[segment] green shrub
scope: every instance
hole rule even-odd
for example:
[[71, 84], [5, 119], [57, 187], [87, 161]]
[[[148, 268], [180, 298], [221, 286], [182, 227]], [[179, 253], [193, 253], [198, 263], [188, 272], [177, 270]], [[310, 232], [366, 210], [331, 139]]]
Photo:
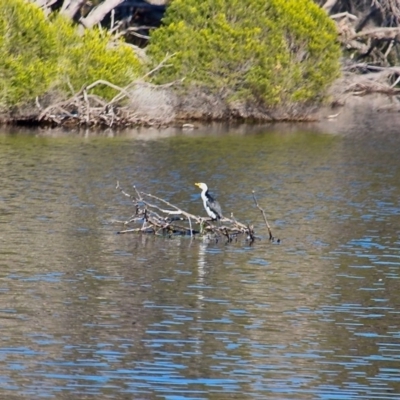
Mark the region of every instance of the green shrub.
[[[6, 108], [25, 103], [43, 94], [52, 89], [71, 94], [71, 87], [77, 92], [84, 84], [88, 85], [99, 79], [106, 80], [119, 86], [125, 86], [138, 76], [141, 72], [141, 65], [134, 53], [127, 45], [121, 42], [111, 43], [109, 35], [96, 29], [86, 30], [81, 36], [73, 24], [61, 16], [56, 16], [48, 20], [40, 9], [35, 5], [23, 0], [0, 0], [0, 108]], [[92, 91], [108, 99], [117, 94], [113, 89], [103, 86], [98, 86]]]
[[56, 40], [53, 27], [48, 24], [42, 11], [37, 7], [22, 0], [1, 0], [0, 5], [0, 107], [19, 104], [26, 99], [30, 99], [43, 93], [55, 78], [57, 67]]
[[[130, 47], [126, 44], [119, 41], [112, 43], [108, 34], [97, 29], [89, 29], [84, 31], [83, 35], [79, 35], [75, 27], [68, 21], [61, 17], [57, 17], [53, 23], [58, 27], [58, 51], [59, 55], [58, 68], [58, 85], [65, 91], [71, 91], [71, 85], [75, 92], [82, 88], [83, 85], [87, 85], [101, 79], [112, 83], [119, 86], [125, 86], [136, 78], [141, 73], [142, 67], [138, 59]], [[108, 99], [115, 97], [116, 91], [107, 86], [98, 86], [91, 92]]]
[[148, 53], [156, 65], [168, 54], [177, 53], [168, 61], [169, 67], [161, 69], [154, 79], [159, 84], [185, 77], [185, 82], [189, 85], [201, 86], [221, 94], [231, 100], [248, 100], [272, 107], [286, 104], [315, 102], [321, 99], [325, 90], [339, 74], [339, 64], [340, 50], [334, 24], [325, 13], [311, 0], [205, 0], [201, 2], [194, 0], [173, 0], [166, 13], [163, 26], [152, 33]]

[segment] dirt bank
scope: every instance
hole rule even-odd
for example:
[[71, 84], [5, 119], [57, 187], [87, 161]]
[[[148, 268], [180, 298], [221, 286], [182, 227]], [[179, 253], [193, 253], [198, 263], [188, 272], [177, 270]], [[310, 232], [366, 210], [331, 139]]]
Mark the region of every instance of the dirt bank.
[[400, 103], [397, 96], [397, 89], [394, 89], [383, 75], [379, 73], [370, 73], [362, 74], [350, 73], [345, 71], [340, 79], [338, 79], [330, 89], [329, 94], [330, 97], [327, 105], [319, 108], [315, 115], [319, 121], [330, 120], [335, 120], [341, 124], [346, 124], [351, 122], [363, 115], [365, 116], [372, 117], [384, 114], [398, 114], [400, 111]]
[[67, 100], [60, 100], [60, 96], [54, 93], [49, 94], [43, 98], [19, 108], [15, 108], [0, 115], [0, 122], [4, 124], [30, 125], [103, 127], [154, 126], [162, 126], [181, 125], [195, 121], [215, 121], [270, 122], [289, 121], [294, 122], [333, 119], [344, 121], [352, 119], [361, 112], [376, 113], [399, 113], [400, 104], [397, 98], [397, 90], [390, 86], [385, 71], [373, 72], [360, 74], [344, 70], [341, 78], [336, 81], [329, 91], [329, 99], [323, 107], [288, 107], [272, 110], [240, 103], [228, 103], [221, 98], [211, 93], [196, 91], [184, 96], [169, 88], [140, 84], [133, 88], [125, 98], [123, 105], [102, 101], [97, 98], [92, 99], [84, 89]]

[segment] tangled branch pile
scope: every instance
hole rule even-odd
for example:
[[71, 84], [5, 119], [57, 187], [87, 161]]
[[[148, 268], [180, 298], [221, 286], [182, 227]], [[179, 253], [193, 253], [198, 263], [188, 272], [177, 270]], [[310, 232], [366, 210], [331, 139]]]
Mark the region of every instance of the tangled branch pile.
[[352, 84], [346, 88], [345, 92], [360, 96], [372, 93], [379, 93], [391, 96], [399, 95], [400, 69], [395, 67], [399, 60], [400, 48], [400, 4], [398, 0], [356, 0], [352, 1], [336, 0], [317, 0], [335, 22], [337, 27], [341, 44], [351, 61], [346, 63], [344, 70], [346, 72], [359, 74], [361, 78], [353, 80]]
[[[37, 105], [41, 110], [37, 121], [59, 126], [112, 127], [117, 127], [121, 128], [138, 125], [145, 126], [161, 125], [168, 124], [174, 117], [171, 103], [173, 99], [166, 98], [165, 92], [151, 84], [141, 81], [136, 81], [123, 88], [117, 86], [105, 80], [97, 80], [97, 81], [83, 88], [68, 99], [63, 101], [50, 104], [48, 107], [42, 109], [37, 100]], [[104, 85], [112, 88], [118, 92], [114, 98], [108, 101], [101, 97], [90, 92], [96, 85]], [[156, 95], [162, 98], [160, 102], [154, 101]], [[123, 99], [125, 104], [121, 103]]]
[[[141, 192], [134, 185], [135, 195], [130, 194], [124, 191], [117, 182], [116, 188], [125, 196], [130, 198], [135, 208], [134, 214], [127, 221], [114, 221], [125, 225], [140, 224], [140, 226], [119, 231], [118, 234], [129, 233], [147, 233], [164, 236], [181, 235], [188, 236], [203, 235], [217, 240], [221, 237], [225, 237], [229, 242], [243, 234], [250, 243], [254, 242], [256, 238], [253, 226], [244, 224], [236, 220], [231, 213], [231, 218], [223, 217], [220, 221], [216, 222], [208, 218], [197, 216], [187, 212], [165, 200], [152, 194]], [[253, 196], [255, 204], [262, 214], [269, 233], [269, 240], [274, 241], [271, 229], [268, 223], [263, 209], [259, 206], [253, 191]]]
[[[42, 110], [37, 120], [56, 125], [93, 127], [97, 126], [114, 127], [125, 127], [137, 125], [148, 126], [169, 124], [174, 118], [173, 104], [174, 98], [168, 95], [164, 89], [179, 83], [178, 81], [156, 86], [144, 80], [164, 66], [165, 62], [175, 54], [165, 56], [161, 63], [142, 77], [122, 88], [105, 80], [98, 80], [91, 84], [85, 86], [71, 97], [64, 101], [53, 103], [43, 109], [37, 100], [37, 106]], [[117, 93], [110, 101], [92, 92], [98, 86], [104, 86], [116, 91]]]

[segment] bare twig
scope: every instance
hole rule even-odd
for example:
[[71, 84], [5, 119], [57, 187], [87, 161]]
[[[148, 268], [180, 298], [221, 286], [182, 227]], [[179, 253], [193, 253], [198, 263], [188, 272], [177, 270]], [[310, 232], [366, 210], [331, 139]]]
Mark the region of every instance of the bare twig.
[[158, 65], [143, 76], [142, 79], [144, 79], [153, 74], [161, 68], [166, 66], [165, 64], [170, 58], [174, 57], [177, 53], [172, 53], [171, 55], [167, 54], [166, 56]]
[[181, 214], [185, 216], [187, 219], [192, 218], [197, 221], [199, 222], [199, 218], [192, 214], [188, 213], [184, 211], [178, 207], [165, 200], [151, 194], [140, 192], [143, 196], [147, 196], [148, 197], [153, 198], [175, 209], [175, 211], [165, 210], [161, 210], [169, 215], [174, 214]]
[[255, 191], [252, 191], [254, 201], [256, 206], [260, 211], [261, 212], [266, 225], [269, 233], [269, 240], [273, 241], [273, 237], [271, 229], [266, 217], [264, 210], [260, 207], [257, 200], [255, 195]]
[[133, 196], [126, 192], [121, 188], [118, 179], [117, 182], [116, 189], [120, 190], [120, 191], [124, 196], [129, 197], [132, 201], [135, 200], [136, 200]]
[[381, 39], [392, 40], [396, 38], [400, 33], [400, 28], [398, 27], [392, 28], [382, 27], [384, 28], [380, 27], [379, 28], [375, 28], [362, 31], [355, 34], [354, 37], [357, 38], [368, 36], [377, 39]]
[[90, 120], [90, 106], [86, 90], [84, 90], [83, 93], [83, 97], [86, 107], [86, 123], [89, 124]]
[[[126, 29], [121, 31], [116, 34], [115, 33], [115, 38], [120, 38], [124, 36], [129, 33], [133, 33], [134, 35], [137, 31], [144, 30], [149, 30], [154, 28], [155, 27], [144, 25], [142, 26], [129, 27]], [[144, 38], [149, 39], [148, 35]]]
[[105, 80], [98, 80], [94, 82], [86, 87], [86, 90], [89, 90], [100, 84], [102, 84], [110, 87], [122, 93], [127, 97], [130, 97], [130, 94], [127, 92], [125, 88], [122, 88]]
[[334, 19], [339, 19], [345, 17], [352, 20], [357, 20], [358, 18], [358, 17], [354, 15], [347, 12], [341, 12], [343, 13], [338, 13], [330, 16], [330, 18]]

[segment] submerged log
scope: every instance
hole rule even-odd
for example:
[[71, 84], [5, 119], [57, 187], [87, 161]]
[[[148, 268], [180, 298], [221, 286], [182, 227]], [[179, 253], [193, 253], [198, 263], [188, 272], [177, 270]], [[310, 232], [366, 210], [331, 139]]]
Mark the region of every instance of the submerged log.
[[[168, 236], [178, 235], [194, 237], [195, 236], [204, 236], [213, 239], [226, 238], [229, 243], [240, 236], [244, 236], [251, 244], [257, 239], [252, 225], [242, 223], [236, 220], [232, 213], [230, 218], [224, 217], [217, 221], [192, 214], [169, 202], [159, 197], [152, 194], [140, 191], [133, 185], [135, 194], [128, 193], [122, 189], [118, 181], [116, 188], [125, 196], [131, 199], [135, 210], [134, 214], [125, 221], [113, 221], [122, 224], [127, 228], [117, 232], [118, 234], [133, 233], [141, 233]], [[267, 221], [264, 210], [260, 207], [253, 191], [253, 198], [257, 208], [261, 211], [269, 233], [269, 240], [274, 241], [271, 229]], [[128, 227], [132, 225], [137, 225], [134, 227]]]

